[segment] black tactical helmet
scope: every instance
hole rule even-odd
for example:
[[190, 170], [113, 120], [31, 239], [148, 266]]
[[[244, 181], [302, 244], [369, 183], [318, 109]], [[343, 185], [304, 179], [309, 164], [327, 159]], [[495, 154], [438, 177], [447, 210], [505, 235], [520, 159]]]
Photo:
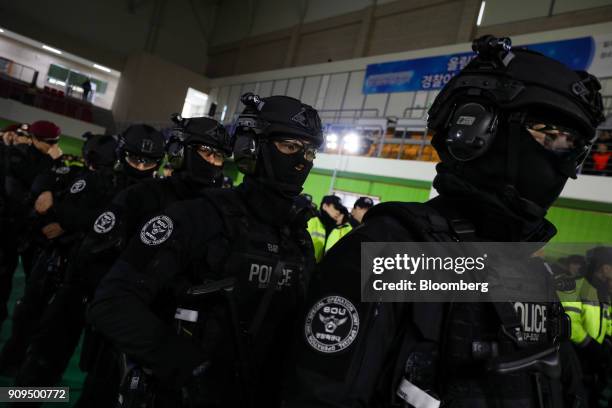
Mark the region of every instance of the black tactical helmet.
[[317, 148], [323, 143], [322, 125], [317, 111], [313, 108], [294, 98], [286, 96], [273, 96], [262, 98], [251, 93], [246, 93], [241, 97], [241, 101], [246, 107], [237, 119], [233, 135], [234, 159], [240, 170], [247, 174], [253, 174], [260, 146], [259, 145], [260, 140], [275, 136], [294, 137], [303, 139]]
[[125, 131], [120, 134], [118, 149], [121, 155], [127, 152], [136, 156], [154, 159], [161, 161], [165, 153], [165, 145], [164, 138], [161, 132], [150, 126], [145, 124], [136, 124], [128, 127]]
[[321, 121], [316, 110], [310, 106], [303, 103], [297, 99], [286, 96], [273, 96], [262, 98], [251, 93], [246, 93], [241, 98], [242, 103], [247, 106], [237, 120], [236, 132], [251, 130], [258, 135], [264, 134], [268, 136], [275, 134], [294, 136], [305, 139], [318, 147], [323, 143], [323, 138]]
[[432, 143], [444, 161], [469, 161], [481, 156], [490, 148], [501, 121], [524, 123], [530, 112], [537, 111], [549, 112], [557, 124], [569, 126], [577, 131], [580, 141], [572, 144], [574, 148], [572, 153], [563, 157], [566, 162], [563, 173], [575, 178], [575, 168], [582, 163], [594, 141], [595, 129], [604, 120], [602, 100], [599, 91], [601, 87], [597, 79], [584, 71], [574, 71], [557, 61], [536, 52], [512, 47], [509, 38], [498, 39], [492, 36], [485, 36], [475, 40], [472, 47], [477, 55], [462, 71], [449, 82], [436, 98], [428, 113], [428, 127], [435, 131]]
[[205, 145], [216, 149], [220, 151], [226, 156], [231, 156], [232, 152], [231, 138], [223, 125], [214, 119], [205, 117], [183, 118], [179, 114], [174, 114], [171, 119], [176, 125], [171, 134], [167, 147], [170, 160], [175, 160], [175, 157], [183, 155], [182, 150], [184, 146], [195, 144]]
[[89, 132], [83, 135], [86, 140], [82, 147], [82, 155], [87, 165], [91, 165], [96, 169], [103, 167], [112, 167], [117, 159], [117, 141], [114, 137], [105, 135], [94, 135]]

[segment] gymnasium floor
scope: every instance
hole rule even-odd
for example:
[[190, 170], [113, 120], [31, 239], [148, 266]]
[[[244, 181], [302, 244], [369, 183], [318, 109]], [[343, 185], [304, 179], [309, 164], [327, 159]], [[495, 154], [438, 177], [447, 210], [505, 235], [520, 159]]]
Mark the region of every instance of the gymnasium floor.
[[[73, 406], [77, 400], [81, 391], [84, 376], [78, 367], [78, 363], [80, 354], [80, 344], [72, 358], [62, 380], [62, 386], [68, 386], [70, 389], [70, 403], [45, 403], [43, 407], [65, 407]], [[13, 287], [9, 304], [9, 313], [12, 314], [12, 308], [23, 292], [25, 277], [20, 265], [13, 279]], [[11, 327], [10, 317], [4, 324], [0, 331], [0, 345], [3, 345], [9, 336]], [[12, 379], [0, 376], [0, 386], [10, 386], [12, 383]], [[0, 407], [4, 406], [1, 402]]]

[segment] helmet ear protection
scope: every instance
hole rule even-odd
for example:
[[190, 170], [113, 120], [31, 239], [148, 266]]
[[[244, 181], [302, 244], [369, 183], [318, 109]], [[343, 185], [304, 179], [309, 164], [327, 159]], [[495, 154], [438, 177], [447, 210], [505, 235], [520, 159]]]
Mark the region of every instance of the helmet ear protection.
[[257, 158], [261, 147], [262, 135], [269, 123], [260, 119], [258, 114], [263, 104], [259, 96], [252, 93], [247, 93], [241, 96], [241, 101], [246, 107], [242, 114], [238, 117], [234, 131], [233, 138], [233, 148], [234, 160], [238, 168], [242, 173], [250, 175], [255, 174]]
[[489, 104], [471, 101], [455, 105], [449, 115], [445, 129], [447, 130], [445, 142], [448, 152], [457, 160], [463, 162], [473, 160], [481, 156], [488, 151], [495, 137], [499, 120], [499, 115], [497, 109]]

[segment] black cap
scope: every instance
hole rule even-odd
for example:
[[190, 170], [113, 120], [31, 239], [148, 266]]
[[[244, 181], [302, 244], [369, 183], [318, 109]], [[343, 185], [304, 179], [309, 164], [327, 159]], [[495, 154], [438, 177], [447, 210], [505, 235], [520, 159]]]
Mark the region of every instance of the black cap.
[[342, 206], [342, 203], [341, 198], [335, 195], [327, 195], [323, 197], [321, 201], [321, 206], [324, 204], [332, 204], [338, 206]]
[[360, 197], [355, 201], [354, 206], [355, 207], [363, 208], [368, 209], [373, 207], [374, 205], [374, 201], [369, 197]]
[[592, 249], [587, 252], [586, 257], [589, 272], [592, 273], [598, 270], [601, 266], [608, 265], [612, 265], [612, 247], [605, 247], [601, 246]]
[[161, 132], [150, 126], [145, 124], [136, 124], [130, 126], [120, 135], [121, 141], [121, 149], [139, 156], [152, 158], [161, 160], [165, 153], [165, 143], [164, 138]]

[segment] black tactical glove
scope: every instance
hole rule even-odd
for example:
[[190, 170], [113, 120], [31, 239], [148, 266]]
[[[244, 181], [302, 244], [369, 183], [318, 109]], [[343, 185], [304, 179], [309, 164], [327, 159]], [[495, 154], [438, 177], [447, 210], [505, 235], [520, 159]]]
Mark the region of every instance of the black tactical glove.
[[194, 369], [191, 376], [187, 382], [182, 388], [182, 398], [184, 407], [195, 408], [212, 407], [221, 405], [221, 401], [218, 400], [218, 395], [209, 382], [207, 382], [205, 378], [208, 374], [208, 369], [211, 362], [205, 361]]

